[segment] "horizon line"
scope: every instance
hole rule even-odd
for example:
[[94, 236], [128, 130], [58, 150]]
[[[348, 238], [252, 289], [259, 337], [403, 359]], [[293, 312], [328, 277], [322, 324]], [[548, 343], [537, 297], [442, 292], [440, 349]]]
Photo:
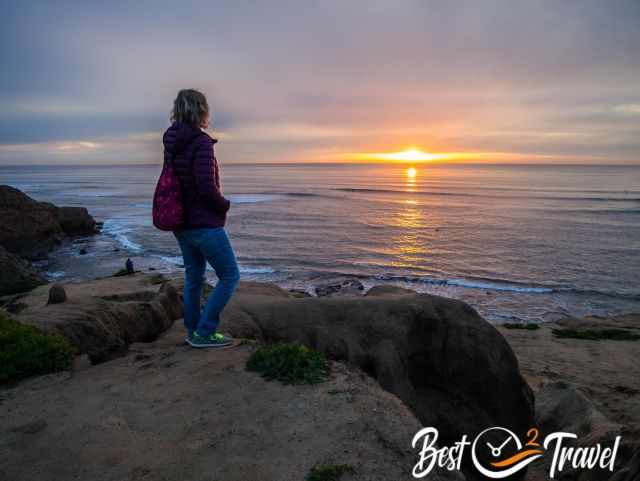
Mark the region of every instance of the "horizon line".
[[[329, 165], [372, 165], [379, 166], [384, 165], [391, 166], [395, 165], [400, 166], [406, 166], [410, 165], [415, 167], [432, 165], [435, 166], [453, 166], [458, 165], [473, 166], [573, 166], [640, 167], [640, 163], [588, 163], [566, 162], [562, 163], [546, 162], [492, 162], [456, 161], [452, 162], [442, 161], [421, 162], [409, 161], [379, 162], [355, 161], [328, 161], [316, 162], [295, 161], [291, 162], [235, 162], [221, 163], [221, 167], [228, 166], [250, 166], [263, 165], [267, 166], [310, 165], [316, 166]], [[150, 166], [159, 167], [164, 164], [161, 162], [145, 162], [137, 163], [59, 163], [37, 164], [0, 164], [0, 168], [52, 167], [76, 167], [80, 166], [93, 167], [115, 167], [138, 166]]]

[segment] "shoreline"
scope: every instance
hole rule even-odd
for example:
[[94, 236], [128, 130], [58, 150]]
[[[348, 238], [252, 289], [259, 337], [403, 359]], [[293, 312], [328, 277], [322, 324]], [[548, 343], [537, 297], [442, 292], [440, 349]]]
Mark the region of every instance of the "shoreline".
[[[640, 313], [640, 302], [623, 296], [619, 298], [634, 305], [625, 310], [606, 311], [585, 309], [581, 312], [565, 312], [539, 311], [538, 296], [551, 296], [568, 292], [572, 289], [558, 290], [552, 287], [509, 284], [502, 285], [495, 281], [457, 279], [451, 280], [426, 277], [390, 277], [382, 275], [375, 276], [334, 272], [316, 273], [300, 271], [295, 278], [288, 274], [285, 279], [278, 279], [279, 273], [271, 266], [248, 267], [240, 265], [241, 280], [277, 285], [289, 291], [304, 292], [316, 297], [316, 289], [329, 285], [356, 282], [365, 286], [362, 294], [376, 286], [386, 286], [397, 287], [419, 293], [425, 293], [462, 300], [470, 304], [482, 314], [485, 319], [497, 326], [510, 323], [532, 323], [548, 325], [578, 318], [599, 318], [606, 319]], [[35, 266], [37, 271], [51, 282], [85, 282], [106, 277], [121, 269], [126, 259], [131, 258], [137, 271], [153, 274], [160, 273], [171, 279], [181, 280], [184, 274], [180, 255], [172, 257], [159, 254], [144, 254], [128, 251], [124, 248], [102, 247], [102, 255], [114, 255], [95, 266], [95, 262], [87, 263], [85, 274], [78, 276], [69, 275], [64, 271], [50, 270], [51, 262], [82, 262], [87, 259], [100, 260], [95, 258], [101, 247], [90, 249], [87, 254], [79, 255], [79, 251], [87, 246], [87, 241], [100, 243], [104, 235], [116, 241], [107, 234], [100, 233], [97, 238], [79, 238], [68, 241], [59, 248], [49, 253], [49, 260], [41, 262]], [[484, 308], [482, 302], [503, 295], [514, 296], [510, 304], [517, 302], [519, 295], [535, 312], [515, 313], [509, 309], [501, 312]], [[607, 292], [587, 292], [575, 291], [575, 295], [589, 299], [595, 296], [618, 297]], [[209, 285], [215, 285], [216, 277], [208, 264], [205, 278]], [[97, 268], [103, 271], [103, 275], [89, 275]]]

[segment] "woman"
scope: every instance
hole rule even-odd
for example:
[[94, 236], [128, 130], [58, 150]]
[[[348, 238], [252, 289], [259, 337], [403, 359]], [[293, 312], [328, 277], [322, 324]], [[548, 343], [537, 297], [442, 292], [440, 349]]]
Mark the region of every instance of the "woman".
[[[180, 231], [173, 231], [183, 255], [185, 270], [184, 301], [184, 323], [188, 333], [186, 342], [197, 348], [226, 346], [232, 344], [232, 338], [217, 332], [221, 313], [231, 296], [239, 280], [239, 272], [234, 252], [224, 228], [227, 213], [231, 203], [221, 194], [219, 170], [213, 147], [217, 141], [201, 130], [209, 127], [209, 108], [206, 98], [201, 92], [191, 89], [179, 91], [171, 115], [172, 124], [163, 135], [165, 162], [172, 162], [180, 182], [185, 213], [185, 225]], [[202, 314], [200, 310], [200, 299], [207, 261], [212, 266], [218, 278], [218, 283], [209, 297]]]

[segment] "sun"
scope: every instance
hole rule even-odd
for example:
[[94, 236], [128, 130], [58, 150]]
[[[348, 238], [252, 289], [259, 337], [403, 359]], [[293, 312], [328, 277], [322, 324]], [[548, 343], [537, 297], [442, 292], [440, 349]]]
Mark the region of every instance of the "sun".
[[415, 178], [417, 174], [417, 170], [414, 168], [412, 167], [407, 169], [407, 177], [411, 179], [413, 179]]
[[388, 154], [388, 158], [391, 160], [412, 161], [426, 161], [435, 160], [442, 157], [440, 156], [442, 155], [425, 152], [415, 149], [409, 149], [404, 151]]
[[448, 155], [444, 153], [431, 153], [422, 151], [416, 148], [408, 148], [408, 149], [396, 152], [380, 153], [366, 153], [354, 154], [353, 156], [359, 159], [366, 160], [390, 161], [405, 162], [426, 162], [448, 158]]
[[412, 146], [401, 151], [393, 152], [370, 152], [350, 153], [342, 154], [343, 158], [351, 160], [364, 161], [400, 162], [421, 163], [448, 159], [452, 157], [452, 153], [436, 153], [426, 152]]

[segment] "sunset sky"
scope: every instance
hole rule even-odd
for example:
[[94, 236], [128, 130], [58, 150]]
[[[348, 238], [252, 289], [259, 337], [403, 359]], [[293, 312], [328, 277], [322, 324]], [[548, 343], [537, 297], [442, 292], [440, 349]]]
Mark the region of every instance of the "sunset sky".
[[167, 126], [171, 103], [180, 88], [197, 88], [206, 93], [212, 106], [218, 158], [223, 162], [291, 162], [364, 161], [395, 162], [394, 153], [411, 150], [424, 154], [422, 161], [640, 163], [640, 1], [526, 1], [328, 0], [320, 2], [163, 1], [14, 1], [4, 2], [0, 26], [1, 76], [0, 165], [62, 163], [149, 163], [161, 161], [161, 134]]

